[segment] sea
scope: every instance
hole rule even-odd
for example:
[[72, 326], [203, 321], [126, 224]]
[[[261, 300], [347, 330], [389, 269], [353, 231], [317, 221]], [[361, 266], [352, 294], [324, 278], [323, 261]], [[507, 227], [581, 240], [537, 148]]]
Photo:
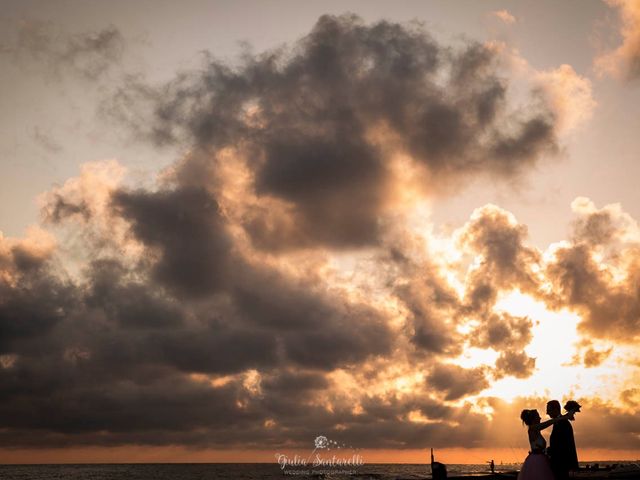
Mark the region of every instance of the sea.
[[[365, 464], [356, 469], [298, 468], [287, 467], [282, 470], [278, 464], [260, 463], [255, 464], [245, 463], [237, 464], [231, 463], [159, 464], [61, 464], [39, 465], [0, 465], [0, 479], [5, 480], [229, 480], [297, 480], [310, 479], [341, 480], [425, 480], [431, 478], [430, 464]], [[448, 475], [459, 474], [476, 475], [489, 472], [487, 464], [447, 464]], [[497, 473], [518, 470], [521, 464], [502, 464], [495, 466]], [[602, 465], [614, 462], [601, 462]]]
[[[261, 480], [293, 480], [314, 479], [337, 480], [418, 480], [431, 478], [431, 468], [429, 464], [368, 464], [355, 468], [294, 468], [288, 466], [282, 470], [277, 463], [265, 463], [251, 464], [247, 463], [181, 464], [62, 464], [40, 465], [0, 465], [0, 479], [5, 480]], [[447, 464], [448, 474], [457, 473], [488, 473], [488, 465], [463, 465]], [[496, 471], [517, 469], [520, 465], [496, 466]]]

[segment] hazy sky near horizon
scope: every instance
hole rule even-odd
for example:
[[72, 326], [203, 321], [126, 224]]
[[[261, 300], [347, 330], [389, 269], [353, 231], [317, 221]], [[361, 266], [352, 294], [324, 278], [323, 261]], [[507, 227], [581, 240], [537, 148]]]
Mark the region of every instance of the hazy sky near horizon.
[[632, 0], [329, 2], [264, 1], [106, 2], [0, 0], [0, 447], [105, 446], [139, 445], [242, 449], [304, 445], [320, 434], [364, 448], [509, 448], [527, 443], [517, 419], [522, 407], [543, 408], [547, 398], [578, 398], [585, 407], [575, 426], [580, 447], [626, 451], [640, 447], [640, 359], [633, 345], [640, 336], [640, 207], [636, 184], [640, 174], [640, 5]]

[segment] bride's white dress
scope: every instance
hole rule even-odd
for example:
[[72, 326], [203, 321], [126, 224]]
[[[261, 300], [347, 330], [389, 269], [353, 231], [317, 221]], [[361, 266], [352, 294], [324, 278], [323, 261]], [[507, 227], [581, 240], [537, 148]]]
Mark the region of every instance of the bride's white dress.
[[550, 466], [549, 460], [545, 453], [546, 445], [546, 441], [539, 430], [529, 428], [529, 439], [531, 450], [524, 462], [518, 476], [518, 480], [554, 480], [554, 476]]

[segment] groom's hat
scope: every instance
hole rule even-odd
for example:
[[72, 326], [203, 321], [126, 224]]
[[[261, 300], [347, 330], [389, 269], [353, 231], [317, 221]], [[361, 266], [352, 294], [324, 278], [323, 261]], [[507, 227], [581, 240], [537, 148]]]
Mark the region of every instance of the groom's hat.
[[573, 400], [568, 400], [564, 406], [564, 409], [567, 411], [572, 410], [576, 412], [580, 412], [581, 405], [577, 402]]

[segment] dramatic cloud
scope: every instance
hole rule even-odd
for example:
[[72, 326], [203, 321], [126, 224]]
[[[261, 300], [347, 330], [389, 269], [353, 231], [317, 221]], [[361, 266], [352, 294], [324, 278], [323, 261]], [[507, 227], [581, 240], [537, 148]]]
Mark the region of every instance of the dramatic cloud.
[[491, 298], [491, 288], [517, 287], [524, 291], [534, 291], [537, 287], [539, 282], [536, 265], [541, 261], [541, 255], [536, 249], [525, 245], [527, 233], [527, 226], [518, 223], [513, 215], [508, 212], [493, 205], [487, 205], [473, 212], [470, 222], [459, 232], [459, 242], [466, 248], [477, 254], [480, 260], [475, 268], [471, 270], [468, 283], [473, 286], [469, 294], [472, 307]]
[[[231, 148], [242, 160], [249, 176], [246, 193], [276, 206], [269, 214], [245, 217], [243, 224], [258, 246], [298, 247], [319, 244], [342, 248], [377, 244], [381, 235], [379, 219], [400, 197], [407, 168], [424, 194], [441, 191], [473, 174], [487, 173], [508, 177], [517, 175], [557, 149], [557, 114], [535, 87], [526, 106], [512, 103], [498, 50], [472, 41], [456, 48], [438, 44], [423, 28], [382, 22], [368, 26], [356, 16], [322, 16], [309, 34], [291, 46], [245, 58], [239, 66], [229, 66], [212, 58], [198, 71], [184, 73], [166, 85], [155, 88], [134, 79], [119, 90], [105, 110], [130, 123], [135, 130], [160, 144], [178, 141], [190, 142], [214, 163]], [[184, 164], [181, 168], [202, 170], [202, 156], [194, 155], [195, 165]], [[288, 227], [286, 235], [273, 231]], [[154, 115], [151, 123], [143, 111]], [[268, 239], [275, 234], [278, 242]]]
[[551, 304], [566, 306], [576, 309], [583, 317], [582, 327], [598, 337], [615, 339], [624, 342], [633, 342], [640, 334], [640, 295], [637, 284], [640, 273], [640, 231], [636, 222], [617, 205], [610, 205], [598, 210], [588, 199], [580, 198], [573, 202], [573, 208], [580, 216], [576, 222], [573, 242], [558, 246], [552, 253], [552, 259], [546, 267], [546, 275], [552, 284]]
[[[89, 229], [92, 235], [79, 235], [93, 254], [78, 274], [65, 277], [54, 259], [64, 255], [41, 229], [22, 240], [3, 239], [0, 260], [2, 279], [0, 367], [3, 424], [8, 431], [0, 439], [3, 445], [41, 446], [60, 445], [183, 444], [204, 447], [238, 444], [246, 448], [295, 442], [303, 446], [314, 432], [322, 431], [361, 447], [408, 447], [481, 445], [498, 425], [468, 403], [467, 399], [501, 417], [513, 407], [481, 394], [503, 378], [526, 379], [534, 374], [537, 362], [525, 350], [532, 340], [533, 319], [500, 311], [498, 297], [515, 288], [531, 292], [557, 308], [590, 309], [589, 295], [557, 288], [550, 297], [538, 283], [568, 279], [558, 250], [546, 260], [544, 274], [535, 271], [543, 256], [525, 244], [525, 229], [507, 212], [491, 205], [477, 211], [450, 241], [475, 259], [460, 275], [464, 282], [460, 291], [449, 282], [442, 263], [428, 257], [418, 262], [421, 242], [396, 241], [390, 254], [373, 256], [383, 290], [377, 303], [358, 294], [358, 282], [345, 291], [325, 264], [287, 264], [287, 256], [265, 256], [242, 245], [227, 218], [206, 190], [191, 189], [174, 181], [160, 182], [155, 190], [128, 189], [100, 178], [99, 172], [118, 170], [113, 163], [88, 165], [80, 176], [42, 197], [47, 220], [67, 229]], [[573, 203], [580, 214], [576, 222], [576, 241], [565, 248], [581, 253], [578, 244], [594, 248], [632, 237], [633, 223], [614, 205], [599, 210], [584, 198]], [[595, 368], [610, 357], [611, 351], [585, 343], [578, 352], [580, 363]], [[466, 347], [496, 352], [495, 360], [468, 367], [455, 364]], [[140, 245], [115, 258], [113, 248], [92, 251], [99, 235]], [[114, 237], [96, 226], [105, 215], [113, 225], [117, 217], [128, 228]], [[608, 228], [590, 227], [609, 212]], [[633, 409], [634, 393], [628, 388], [624, 404]], [[583, 326], [592, 329], [593, 318], [585, 314]], [[59, 206], [85, 204], [81, 212]], [[485, 269], [486, 283], [479, 282], [478, 269]], [[464, 324], [472, 327], [466, 334], [455, 330]], [[634, 428], [626, 428], [623, 438], [634, 435]], [[398, 308], [382, 308], [390, 302]], [[388, 435], [376, 435], [382, 428]]]
[[605, 0], [610, 6], [618, 10], [621, 24], [620, 31], [622, 38], [622, 44], [616, 49], [596, 58], [595, 63], [596, 69], [602, 74], [610, 74], [628, 81], [634, 81], [640, 78], [640, 5], [635, 0]]
[[[180, 142], [186, 153], [156, 177], [135, 185], [117, 160], [87, 163], [77, 175], [39, 197], [43, 225], [20, 239], [0, 238], [0, 445], [7, 446], [94, 445], [176, 445], [251, 449], [283, 445], [302, 446], [321, 431], [359, 447], [484, 446], [506, 415], [516, 424], [523, 398], [507, 404], [490, 393], [507, 385], [526, 386], [546, 363], [535, 354], [535, 329], [549, 322], [546, 309], [518, 314], [508, 309], [514, 294], [565, 316], [577, 311], [580, 333], [627, 343], [638, 336], [638, 226], [619, 206], [596, 207], [585, 198], [574, 201], [577, 218], [571, 238], [543, 252], [527, 244], [527, 227], [496, 205], [483, 205], [452, 235], [411, 225], [418, 205], [473, 176], [489, 174], [511, 179], [557, 149], [557, 132], [577, 122], [538, 84], [563, 78], [579, 98], [590, 98], [589, 87], [565, 66], [549, 77], [540, 77], [524, 105], [512, 103], [499, 50], [472, 42], [455, 48], [437, 43], [423, 28], [383, 22], [368, 25], [355, 16], [323, 16], [308, 35], [289, 47], [246, 58], [235, 68], [210, 58], [201, 72], [187, 72], [157, 89], [132, 80], [120, 91], [113, 109], [130, 102], [133, 125], [159, 143]], [[118, 35], [74, 37], [45, 47], [48, 36], [36, 29], [20, 40], [33, 51], [75, 64], [88, 52], [117, 51]], [[623, 361], [607, 345], [580, 343], [567, 348], [591, 371]], [[633, 387], [624, 387], [625, 416], [636, 408]], [[635, 423], [630, 423], [620, 441], [637, 442]], [[591, 403], [601, 414], [607, 405]]]

